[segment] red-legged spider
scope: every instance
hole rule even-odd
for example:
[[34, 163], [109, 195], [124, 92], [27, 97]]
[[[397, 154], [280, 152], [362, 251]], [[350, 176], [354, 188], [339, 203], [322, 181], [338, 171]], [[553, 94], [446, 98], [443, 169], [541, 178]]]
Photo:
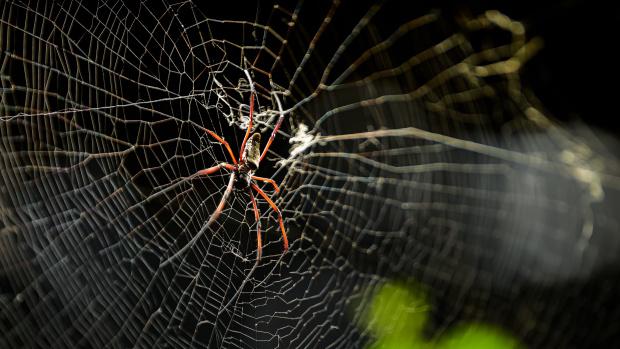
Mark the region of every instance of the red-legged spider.
[[215, 166], [201, 170], [196, 173], [197, 176], [207, 176], [217, 172], [225, 168], [231, 172], [231, 176], [223, 196], [215, 211], [209, 220], [209, 222], [216, 220], [219, 217], [234, 186], [239, 190], [246, 190], [249, 194], [253, 208], [257, 225], [257, 247], [256, 264], [260, 261], [262, 254], [262, 247], [260, 217], [260, 213], [252, 189], [253, 189], [262, 197], [277, 214], [284, 245], [284, 252], [288, 251], [288, 241], [281, 212], [276, 205], [263, 190], [258, 187], [255, 182], [260, 181], [271, 184], [274, 188], [276, 193], [279, 193], [279, 189], [274, 180], [267, 178], [259, 177], [254, 175], [258, 168], [260, 163], [266, 155], [279, 129], [284, 117], [279, 99], [274, 95], [280, 109], [280, 116], [261, 155], [260, 146], [261, 137], [260, 133], [255, 133], [250, 137], [253, 124], [254, 100], [254, 96], [255, 92], [248, 72], [245, 71], [250, 83], [251, 89], [249, 111], [249, 120], [246, 132], [240, 148], [239, 159], [237, 160], [229, 144], [221, 137], [211, 130], [205, 129], [208, 134], [224, 146], [228, 152], [232, 160], [233, 164], [227, 163], [221, 163]]

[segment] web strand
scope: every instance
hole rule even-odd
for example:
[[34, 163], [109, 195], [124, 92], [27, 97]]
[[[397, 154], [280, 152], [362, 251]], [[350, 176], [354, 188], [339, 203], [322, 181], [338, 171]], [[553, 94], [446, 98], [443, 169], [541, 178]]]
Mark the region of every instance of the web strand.
[[[543, 49], [543, 39], [529, 33], [523, 24], [495, 10], [479, 12], [426, 11], [421, 4], [400, 2], [318, 1], [244, 3], [158, 0], [138, 3], [70, 1], [26, 2], [8, 0], [0, 8], [0, 348], [60, 347], [207, 348], [367, 348], [380, 343], [382, 333], [367, 315], [384, 285], [419, 285], [433, 296], [424, 333], [433, 338], [450, 332], [457, 324], [475, 319], [506, 330], [527, 345], [558, 348], [613, 343], [618, 310], [611, 305], [620, 289], [616, 272], [620, 246], [617, 212], [620, 164], [600, 132], [555, 121], [528, 88], [523, 71]], [[233, 164], [240, 163], [251, 132], [265, 137], [255, 178], [257, 195], [239, 189]], [[401, 323], [398, 310], [390, 324]]]

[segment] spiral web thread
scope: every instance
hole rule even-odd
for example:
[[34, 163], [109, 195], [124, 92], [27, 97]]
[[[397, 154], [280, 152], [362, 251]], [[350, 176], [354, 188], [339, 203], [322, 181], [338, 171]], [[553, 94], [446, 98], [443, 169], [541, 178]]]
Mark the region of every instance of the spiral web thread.
[[[557, 347], [607, 335], [618, 312], [610, 308], [593, 325], [599, 332], [580, 333], [573, 318], [585, 308], [597, 311], [607, 298], [586, 280], [615, 262], [618, 250], [617, 221], [608, 204], [620, 187], [618, 164], [612, 155], [548, 118], [520, 84], [519, 70], [542, 46], [540, 39], [527, 37], [522, 25], [495, 11], [455, 19], [432, 11], [401, 11], [397, 3], [341, 2], [234, 5], [228, 11], [190, 2], [147, 1], [134, 6], [112, 1], [89, 5], [78, 0], [53, 3], [7, 1], [1, 2], [0, 205], [0, 347], [280, 347], [364, 347], [376, 338], [362, 319], [376, 289], [391, 279], [425, 285], [436, 300], [430, 333], [439, 333], [463, 318], [498, 323], [532, 346]], [[285, 123], [258, 174], [281, 182], [280, 196], [261, 183], [283, 212], [292, 247], [285, 255], [275, 215], [261, 199], [264, 257], [254, 271], [256, 225], [247, 193], [234, 191], [219, 219], [178, 258], [170, 258], [204, 228], [223, 194], [230, 175], [225, 171], [206, 177], [192, 176], [199, 170], [230, 159], [226, 149], [205, 134], [205, 127], [225, 137], [237, 152], [247, 123], [250, 84], [243, 70], [250, 72], [257, 92], [256, 120], [264, 142], [280, 114], [275, 96], [282, 101]], [[569, 283], [580, 285], [559, 301], [553, 288]], [[574, 301], [583, 292], [594, 292], [590, 301]], [[557, 300], [552, 307], [535, 306], [547, 299]]]

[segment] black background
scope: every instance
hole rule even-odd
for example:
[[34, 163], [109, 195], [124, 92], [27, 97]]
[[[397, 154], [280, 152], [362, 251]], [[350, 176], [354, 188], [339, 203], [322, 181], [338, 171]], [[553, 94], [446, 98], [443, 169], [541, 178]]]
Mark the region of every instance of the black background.
[[523, 72], [523, 81], [526, 86], [532, 89], [552, 117], [562, 121], [572, 121], [579, 120], [588, 125], [618, 133], [619, 129], [616, 113], [617, 107], [618, 64], [617, 42], [614, 38], [620, 19], [620, 12], [613, 6], [613, 2], [600, 2], [576, 0], [564, 1], [509, 1], [505, 2], [489, 1], [470, 2], [459, 5], [455, 2], [449, 2], [442, 6], [450, 10], [464, 10], [478, 13], [487, 9], [497, 9], [514, 19], [524, 23], [528, 37], [539, 36], [544, 40], [544, 48], [531, 61], [527, 63]]

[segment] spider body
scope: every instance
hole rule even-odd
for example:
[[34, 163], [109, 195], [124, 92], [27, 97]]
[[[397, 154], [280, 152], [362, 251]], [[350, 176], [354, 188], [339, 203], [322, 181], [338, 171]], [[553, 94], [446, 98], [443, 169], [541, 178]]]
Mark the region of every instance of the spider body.
[[241, 159], [241, 166], [244, 166], [248, 168], [248, 170], [253, 172], [257, 170], [259, 166], [260, 160], [260, 145], [261, 137], [260, 133], [254, 133], [250, 139], [246, 144], [245, 150]]
[[261, 135], [258, 133], [254, 133], [247, 143], [239, 164], [234, 167], [237, 174], [235, 181], [235, 188], [238, 190], [248, 190], [251, 186], [252, 177], [258, 168], [260, 160], [260, 147]]
[[[250, 198], [257, 225], [257, 247], [256, 264], [260, 261], [262, 253], [262, 241], [261, 236], [260, 213], [255, 199], [253, 190], [257, 192], [269, 205], [278, 216], [278, 220], [283, 240], [284, 252], [288, 251], [288, 241], [281, 212], [275, 204], [263, 190], [257, 185], [257, 181], [266, 182], [273, 186], [275, 193], [279, 193], [279, 188], [273, 179], [259, 177], [254, 175], [267, 152], [283, 120], [284, 116], [278, 96], [274, 95], [280, 111], [280, 116], [265, 147], [261, 153], [260, 147], [261, 137], [260, 133], [255, 133], [250, 137], [253, 121], [254, 99], [254, 89], [252, 88], [250, 98], [248, 126], [240, 148], [238, 161], [229, 144], [221, 137], [211, 130], [204, 129], [208, 134], [224, 146], [232, 159], [233, 164], [224, 163], [198, 171], [195, 175], [202, 176], [207, 176], [224, 169], [229, 170], [231, 177], [219, 204], [207, 223], [207, 227], [219, 217], [233, 188], [239, 191], [246, 191]], [[250, 77], [246, 70], [246, 76]]]

